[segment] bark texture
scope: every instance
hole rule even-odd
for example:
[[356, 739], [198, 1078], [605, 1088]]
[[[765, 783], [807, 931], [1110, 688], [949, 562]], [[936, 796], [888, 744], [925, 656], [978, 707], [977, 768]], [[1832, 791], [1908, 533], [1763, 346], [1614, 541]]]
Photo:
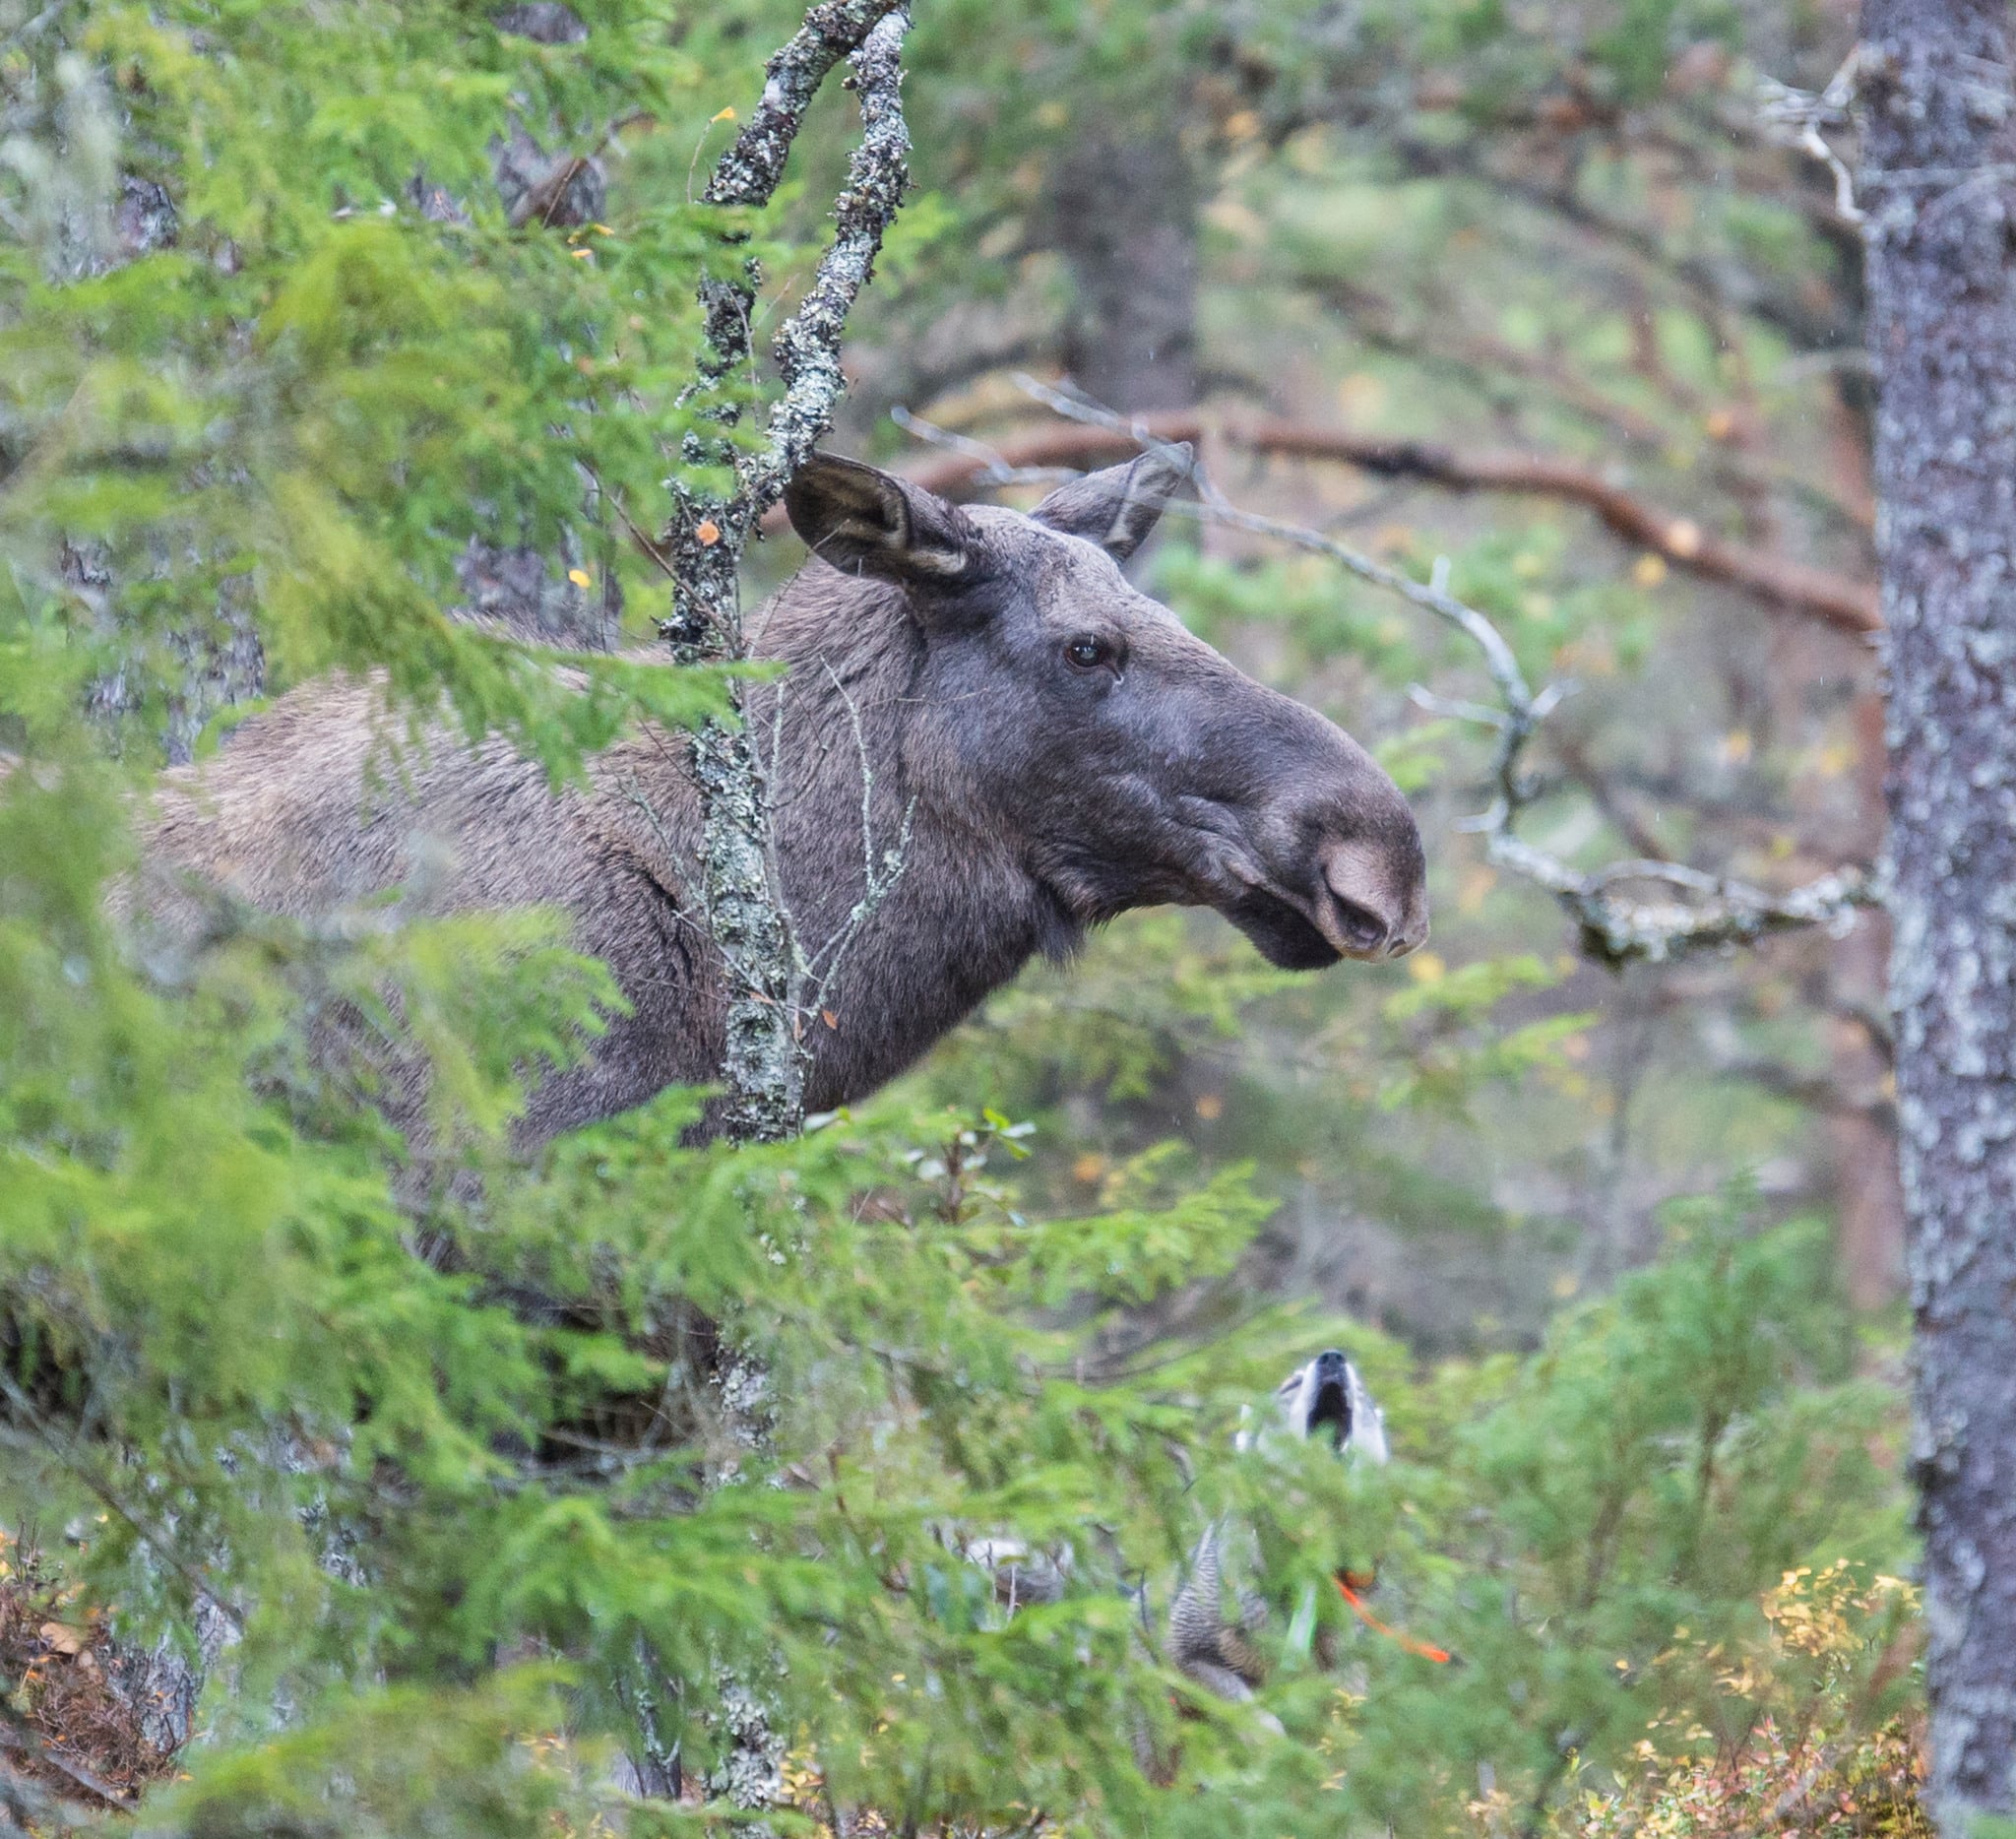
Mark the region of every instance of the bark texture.
[[1892, 970], [1903, 1176], [1911, 1223], [1910, 1278], [1917, 1332], [1915, 1468], [1922, 1494], [1932, 1754], [1928, 1801], [1942, 1833], [1958, 1838], [1981, 1814], [2016, 1812], [2016, 118], [2010, 69], [2012, 16], [2005, 0], [1866, 0], [1860, 68], [1870, 343], [1880, 384], [1876, 462], [1890, 683], [1888, 791], [1895, 879]]

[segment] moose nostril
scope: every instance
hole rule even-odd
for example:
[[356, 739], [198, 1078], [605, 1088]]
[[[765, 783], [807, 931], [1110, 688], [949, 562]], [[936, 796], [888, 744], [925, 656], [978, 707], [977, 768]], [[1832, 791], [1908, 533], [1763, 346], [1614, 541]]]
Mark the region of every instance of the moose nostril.
[[1333, 887], [1331, 896], [1344, 929], [1357, 947], [1367, 952], [1390, 952], [1396, 938], [1387, 921], [1368, 907], [1337, 893]]
[[1323, 924], [1334, 945], [1348, 956], [1376, 961], [1401, 955], [1418, 944], [1425, 931], [1418, 853], [1398, 850], [1388, 841], [1364, 835], [1335, 837], [1319, 846], [1318, 856], [1327, 911]]
[[1387, 958], [1398, 958], [1413, 952], [1425, 942], [1429, 934], [1429, 925], [1425, 913], [1418, 909], [1412, 919], [1395, 932], [1389, 941], [1386, 954]]

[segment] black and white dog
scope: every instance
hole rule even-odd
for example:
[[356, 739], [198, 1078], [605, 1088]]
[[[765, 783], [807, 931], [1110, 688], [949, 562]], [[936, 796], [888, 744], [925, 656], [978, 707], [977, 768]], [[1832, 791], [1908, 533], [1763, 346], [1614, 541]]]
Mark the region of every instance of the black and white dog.
[[[1247, 1701], [1264, 1680], [1268, 1668], [1253, 1638], [1267, 1619], [1267, 1605], [1256, 1589], [1241, 1590], [1229, 1615], [1225, 1600], [1228, 1550], [1249, 1535], [1220, 1518], [1208, 1527], [1191, 1554], [1187, 1576], [1171, 1604], [1167, 1623], [1167, 1650], [1177, 1670], [1222, 1698]], [[1326, 1350], [1288, 1376], [1276, 1390], [1277, 1423], [1241, 1427], [1235, 1442], [1240, 1451], [1254, 1449], [1270, 1436], [1326, 1439], [1340, 1458], [1383, 1465], [1390, 1459], [1383, 1417], [1356, 1368], [1340, 1351]]]

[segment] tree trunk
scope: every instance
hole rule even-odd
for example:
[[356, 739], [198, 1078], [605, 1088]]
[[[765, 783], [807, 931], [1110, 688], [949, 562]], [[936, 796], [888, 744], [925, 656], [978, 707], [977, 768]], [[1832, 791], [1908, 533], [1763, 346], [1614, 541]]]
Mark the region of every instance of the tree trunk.
[[1129, 413], [1191, 408], [1197, 400], [1198, 192], [1190, 162], [1172, 127], [1161, 127], [1130, 134], [1089, 129], [1064, 156], [1052, 176], [1050, 201], [1056, 243], [1070, 266], [1075, 297], [1066, 340], [1065, 359], [1076, 385], [1106, 406]]
[[1941, 1832], [1955, 1839], [1981, 1814], [2016, 1812], [2016, 261], [2012, 261], [2016, 120], [2008, 0], [1864, 0], [1861, 76], [1870, 344], [1880, 385], [1876, 463], [1890, 672], [1889, 792], [1895, 882], [1892, 973], [1904, 1185], [1911, 1220], [1910, 1277], [1917, 1331], [1915, 1471], [1922, 1493], [1932, 1757], [1928, 1802]]

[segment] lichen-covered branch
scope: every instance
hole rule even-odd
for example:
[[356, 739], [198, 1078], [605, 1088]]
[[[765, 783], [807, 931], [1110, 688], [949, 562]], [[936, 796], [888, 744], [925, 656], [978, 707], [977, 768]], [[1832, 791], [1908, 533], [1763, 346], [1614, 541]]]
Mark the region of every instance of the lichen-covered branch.
[[[893, 0], [828, 0], [809, 9], [802, 28], [769, 62], [763, 98], [705, 188], [709, 205], [758, 208], [772, 197], [808, 104], [835, 63], [849, 56], [863, 131], [835, 206], [836, 231], [798, 307], [772, 346], [785, 386], [756, 452], [689, 435], [683, 458], [730, 468], [736, 483], [724, 498], [673, 484], [674, 514], [651, 553], [671, 580], [672, 611], [660, 630], [682, 660], [735, 663], [747, 658], [737, 579], [743, 549], [830, 424], [845, 384], [839, 354], [846, 324], [908, 187], [909, 133], [901, 105], [901, 52], [909, 18]], [[797, 1134], [803, 1123], [804, 991], [824, 987], [795, 938], [776, 864], [772, 781], [744, 719], [747, 704], [734, 684], [729, 719], [706, 724], [690, 743], [703, 816], [698, 889], [713, 942], [723, 961], [727, 991], [719, 1127], [731, 1142], [778, 1142]], [[709, 1791], [747, 1810], [776, 1806], [785, 1746], [761, 1684], [724, 1671], [718, 1680], [724, 1745], [708, 1782]], [[709, 280], [701, 287], [708, 343], [691, 395], [704, 396], [750, 360], [752, 316], [761, 274], [749, 260], [736, 281]], [[645, 1793], [677, 1792], [680, 1749], [670, 1715], [679, 1690], [645, 1650], [626, 1691], [643, 1743], [631, 1765]], [[764, 1367], [744, 1353], [718, 1379], [724, 1420], [750, 1449], [767, 1439], [771, 1411]], [[863, 899], [870, 911], [900, 869], [900, 860], [878, 876], [870, 857]], [[708, 412], [726, 430], [740, 411], [723, 400]]]
[[830, 427], [833, 409], [846, 389], [839, 353], [849, 313], [869, 278], [884, 235], [897, 214], [908, 185], [909, 133], [901, 104], [901, 49], [909, 16], [898, 11], [872, 30], [850, 60], [862, 119], [863, 137], [850, 161], [848, 181], [835, 202], [836, 232], [797, 310], [779, 332], [772, 350], [788, 387], [770, 414], [768, 445], [745, 471], [744, 484], [757, 516], [780, 498], [792, 476]]
[[857, 51], [872, 31], [897, 9], [901, 0], [826, 0], [808, 9], [801, 29], [767, 61], [763, 95], [727, 153], [719, 160], [702, 197], [710, 205], [761, 206], [768, 203], [781, 179], [805, 111], [835, 64]]
[[[1484, 615], [1448, 593], [1446, 559], [1423, 584], [1316, 531], [1240, 509], [1227, 499], [1188, 449], [1165, 443], [1146, 423], [1127, 419], [1074, 395], [1026, 377], [1019, 379], [1025, 391], [1070, 420], [1125, 434], [1144, 446], [1156, 447], [1191, 475], [1203, 517], [1323, 555], [1359, 579], [1397, 596], [1460, 631], [1477, 647], [1496, 692], [1496, 705], [1457, 702], [1417, 689], [1415, 699], [1435, 713], [1488, 727], [1496, 735], [1490, 770], [1491, 803], [1465, 826], [1484, 836], [1487, 860], [1545, 889], [1575, 921], [1583, 954], [1611, 968], [1751, 943], [1769, 933], [1819, 926], [1838, 933], [1853, 924], [1857, 910], [1879, 900], [1871, 875], [1848, 866], [1781, 895], [1678, 863], [1638, 857], [1582, 872], [1517, 835], [1518, 821], [1543, 789], [1525, 767], [1525, 751], [1547, 717], [1574, 687], [1562, 681], [1533, 689], [1510, 645]], [[1630, 887], [1663, 886], [1671, 897], [1655, 901], [1626, 894]], [[926, 440], [943, 438], [917, 416], [906, 416], [905, 425]], [[961, 451], [978, 459], [967, 441]]]
[[[812, 93], [840, 56], [849, 54], [864, 129], [835, 207], [836, 232], [795, 314], [784, 325], [772, 349], [787, 387], [769, 415], [766, 441], [754, 454], [691, 441], [687, 458], [732, 466], [736, 489], [722, 499], [675, 487], [675, 514], [658, 545], [672, 579], [672, 613], [662, 629], [683, 659], [736, 662], [746, 657], [738, 595], [739, 558], [763, 517], [828, 428], [845, 384], [839, 356], [843, 331], [908, 185], [909, 135], [901, 104], [901, 49], [908, 16], [883, 0], [814, 6], [799, 33], [771, 60], [763, 101], [709, 182], [705, 197], [715, 204], [759, 205], [770, 197]], [[796, 1133], [802, 1122], [803, 1028], [795, 998], [800, 957], [773, 866], [769, 785], [736, 696], [731, 720], [705, 727], [693, 742], [695, 775], [704, 808], [700, 894], [729, 981], [720, 1125], [732, 1141], [778, 1141]], [[701, 365], [703, 386], [734, 371], [750, 354], [749, 325], [758, 280], [751, 264], [740, 283], [709, 282], [703, 288], [710, 348]], [[736, 412], [724, 405], [716, 418], [730, 425]]]

